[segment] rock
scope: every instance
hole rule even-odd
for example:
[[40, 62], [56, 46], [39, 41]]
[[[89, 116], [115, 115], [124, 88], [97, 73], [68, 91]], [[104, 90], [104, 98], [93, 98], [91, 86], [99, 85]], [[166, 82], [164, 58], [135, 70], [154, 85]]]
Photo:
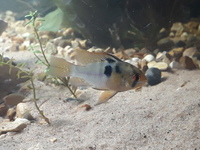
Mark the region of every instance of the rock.
[[131, 48], [129, 49], [124, 50], [124, 53], [130, 57], [132, 57], [134, 54], [135, 53], [138, 51], [132, 48]]
[[182, 69], [183, 68], [181, 64], [179, 62], [173, 61], [169, 64], [170, 68], [175, 69]]
[[49, 140], [52, 142], [53, 143], [57, 141], [57, 138], [53, 138]]
[[149, 85], [155, 85], [161, 82], [161, 71], [157, 68], [151, 67], [153, 68], [149, 68], [146, 72], [145, 75], [147, 79]]
[[150, 62], [154, 60], [156, 58], [151, 54], [147, 54], [149, 55], [146, 55], [143, 59], [147, 61], [148, 62]]
[[138, 58], [133, 58], [131, 59], [125, 60], [125, 62], [129, 63], [137, 67], [140, 67], [138, 65], [141, 60]]
[[8, 25], [6, 22], [0, 19], [0, 35], [5, 31]]
[[37, 74], [37, 79], [40, 81], [44, 81], [46, 79], [47, 75], [45, 72], [41, 72]]
[[0, 132], [18, 132], [24, 129], [27, 125], [28, 124], [24, 123], [25, 122], [20, 120], [16, 120], [13, 122], [2, 122], [0, 125]]
[[174, 37], [176, 35], [172, 32], [170, 32], [169, 35], [169, 37]]
[[1, 104], [0, 105], [0, 117], [4, 117], [6, 114], [8, 110], [8, 107], [3, 103]]
[[30, 109], [26, 103], [19, 103], [16, 108], [16, 118], [25, 118], [29, 120], [34, 120], [33, 116], [30, 114]]
[[164, 51], [162, 52], [158, 52], [156, 56], [156, 61], [162, 61], [162, 60], [166, 54], [168, 52]]
[[14, 120], [14, 117], [16, 113], [16, 109], [13, 107], [14, 108], [9, 108], [6, 114], [6, 118], [8, 118], [10, 120]]
[[189, 47], [191, 48], [187, 48], [183, 53], [183, 56], [187, 56], [191, 58], [192, 58], [197, 51], [198, 51], [196, 47]]
[[148, 62], [144, 59], [142, 59], [140, 63], [141, 70], [144, 72], [146, 72], [147, 68], [148, 70], [147, 64]]
[[9, 49], [9, 51], [14, 52], [19, 51], [19, 44], [17, 42], [13, 42]]
[[184, 56], [180, 58], [180, 62], [185, 69], [191, 69], [189, 70], [193, 69], [196, 69], [197, 67], [194, 63], [192, 59], [191, 58], [187, 56]]
[[163, 28], [159, 31], [158, 38], [162, 38], [166, 37], [168, 33], [166, 29], [164, 28]]
[[175, 60], [176, 61], [180, 61], [178, 60], [182, 57], [184, 50], [184, 48], [182, 47], [178, 47], [180, 48], [175, 48], [169, 51], [168, 54], [170, 54]]
[[171, 30], [173, 33], [174, 31], [176, 36], [180, 36], [183, 32], [184, 28], [182, 24], [183, 23], [178, 22], [177, 23], [173, 23], [172, 28], [171, 26]]
[[183, 32], [181, 35], [181, 37], [187, 38], [188, 34], [187, 32]]
[[151, 67], [157, 68], [163, 71], [167, 70], [168, 66], [168, 64], [164, 62], [157, 62], [153, 61], [151, 62], [150, 62], [147, 64], [148, 68], [153, 68]]
[[12, 94], [5, 96], [3, 99], [5, 104], [10, 108], [15, 106], [21, 102], [22, 102], [25, 97], [21, 95], [17, 94]]
[[164, 55], [164, 56], [162, 61], [166, 63], [166, 64], [170, 64], [170, 63], [172, 60], [172, 56], [167, 53]]
[[179, 37], [175, 37], [171, 39], [173, 42], [175, 47], [184, 47], [186, 44], [186, 39], [187, 38], [183, 37], [177, 36]]
[[174, 42], [169, 38], [164, 38], [160, 40], [157, 42], [157, 44], [158, 48], [162, 51], [167, 51], [173, 47], [174, 46]]

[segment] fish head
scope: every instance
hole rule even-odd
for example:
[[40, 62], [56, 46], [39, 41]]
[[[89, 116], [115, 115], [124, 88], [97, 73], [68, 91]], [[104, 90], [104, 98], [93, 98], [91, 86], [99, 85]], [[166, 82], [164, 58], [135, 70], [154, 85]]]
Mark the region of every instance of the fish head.
[[144, 74], [141, 70], [134, 66], [128, 63], [124, 62], [119, 62], [115, 65], [114, 70], [110, 78], [108, 83], [109, 83], [108, 87], [113, 90], [118, 91], [125, 91], [140, 87], [145, 84], [147, 80]]

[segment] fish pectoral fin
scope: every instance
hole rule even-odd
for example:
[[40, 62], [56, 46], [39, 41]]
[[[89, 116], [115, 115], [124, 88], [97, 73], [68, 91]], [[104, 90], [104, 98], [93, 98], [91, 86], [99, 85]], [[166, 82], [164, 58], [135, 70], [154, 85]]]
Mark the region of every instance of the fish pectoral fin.
[[117, 94], [117, 91], [106, 91], [102, 92], [102, 94], [100, 96], [96, 105], [98, 105], [102, 103], [105, 103], [106, 102], [116, 94]]

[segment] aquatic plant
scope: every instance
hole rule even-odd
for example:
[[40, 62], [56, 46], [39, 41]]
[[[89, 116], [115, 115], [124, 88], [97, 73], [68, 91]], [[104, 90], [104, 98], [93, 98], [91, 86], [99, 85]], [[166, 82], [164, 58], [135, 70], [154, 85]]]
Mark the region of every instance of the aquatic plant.
[[[36, 11], [34, 12], [29, 12], [31, 13], [25, 16], [26, 18], [30, 18], [30, 21], [26, 24], [32, 24], [32, 26], [34, 30], [35, 35], [40, 47], [40, 50], [34, 50], [34, 49], [32, 46], [31, 48], [35, 56], [39, 61], [40, 62], [46, 66], [47, 66], [47, 70], [45, 71], [48, 71], [49, 66], [50, 66], [46, 55], [45, 54], [42, 44], [40, 37], [38, 33], [38, 29], [36, 25], [36, 21], [36, 20], [38, 16], [38, 12]], [[76, 89], [73, 91], [69, 85], [69, 78], [54, 78], [57, 80], [63, 81], [62, 82], [69, 90], [74, 97], [77, 98], [76, 93], [75, 95]], [[42, 58], [38, 56], [38, 54], [42, 54]], [[38, 19], [37, 21], [43, 21], [45, 20]]]

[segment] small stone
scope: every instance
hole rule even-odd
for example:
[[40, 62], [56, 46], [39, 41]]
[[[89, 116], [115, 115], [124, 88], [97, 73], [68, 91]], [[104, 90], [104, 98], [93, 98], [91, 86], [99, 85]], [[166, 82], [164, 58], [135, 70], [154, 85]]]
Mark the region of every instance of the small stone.
[[150, 62], [154, 60], [155, 58], [153, 55], [149, 54], [147, 55], [146, 55], [143, 59], [147, 61], [148, 62]]
[[167, 70], [168, 66], [168, 64], [164, 62], [157, 62], [153, 61], [151, 62], [150, 62], [147, 64], [148, 68], [153, 68], [151, 67], [157, 68], [163, 71]]
[[61, 39], [58, 44], [58, 46], [62, 47], [63, 48], [64, 48], [72, 43], [69, 43], [71, 42]]
[[172, 56], [167, 53], [164, 55], [164, 57], [162, 61], [166, 63], [166, 64], [170, 64], [170, 63], [172, 60]]
[[53, 138], [49, 140], [54, 143], [55, 142], [57, 141], [57, 138]]
[[8, 107], [3, 103], [1, 104], [0, 105], [0, 117], [4, 117], [6, 114], [8, 110]]
[[192, 58], [194, 54], [198, 51], [196, 47], [189, 47], [191, 48], [187, 48], [183, 53], [183, 56], [187, 56], [191, 58]]
[[124, 53], [130, 57], [132, 57], [134, 54], [135, 53], [137, 52], [135, 49], [131, 48], [129, 49], [124, 50]]
[[0, 125], [0, 132], [18, 132], [24, 129], [27, 125], [27, 124], [19, 120], [15, 120], [14, 122], [2, 122]]
[[184, 47], [186, 44], [186, 38], [185, 37], [181, 37], [177, 36], [179, 37], [174, 37], [172, 40], [174, 44], [175, 47]]
[[169, 37], [174, 37], [176, 35], [172, 32], [170, 32]]
[[192, 59], [191, 58], [187, 56], [184, 56], [180, 58], [180, 62], [185, 69], [189, 69], [190, 70], [198, 68], [197, 67], [194, 63]]
[[170, 68], [175, 69], [182, 69], [183, 68], [181, 64], [179, 62], [173, 61], [169, 64]]
[[183, 32], [181, 35], [181, 37], [182, 37], [186, 38], [188, 35], [188, 33], [187, 32]]
[[182, 57], [184, 50], [184, 48], [182, 47], [178, 47], [180, 48], [175, 48], [171, 50], [170, 50], [168, 54], [170, 54], [175, 60], [176, 61], [180, 61], [178, 60]]
[[6, 114], [6, 117], [10, 120], [14, 120], [14, 117], [16, 113], [16, 109], [13, 107], [14, 108], [9, 108]]
[[140, 63], [141, 69], [143, 72], [146, 72], [147, 68], [148, 70], [147, 64], [148, 62], [144, 59], [142, 59]]
[[183, 23], [178, 22], [176, 23], [174, 23], [171, 28], [171, 31], [176, 33], [176, 36], [180, 36], [183, 32], [184, 28], [182, 24]]
[[162, 60], [167, 52], [165, 51], [161, 52], [158, 52], [156, 56], [156, 61], [162, 61]]
[[162, 39], [157, 42], [158, 48], [162, 51], [167, 51], [173, 47], [174, 46], [174, 42], [169, 38], [164, 38]]
[[79, 44], [81, 48], [86, 48], [87, 46], [86, 47], [87, 43], [87, 40], [81, 40], [80, 39]]
[[41, 72], [37, 74], [37, 79], [40, 81], [44, 81], [46, 79], [47, 75], [45, 72]]
[[145, 75], [147, 79], [149, 85], [155, 85], [160, 83], [161, 81], [161, 71], [157, 68], [151, 67], [153, 68], [149, 68], [146, 72]]
[[16, 108], [16, 118], [25, 118], [29, 120], [34, 120], [33, 116], [30, 114], [30, 109], [26, 103], [19, 103]]
[[5, 31], [8, 25], [6, 22], [0, 19], [0, 35]]
[[21, 102], [22, 102], [25, 97], [21, 95], [17, 94], [12, 94], [5, 96], [3, 99], [5, 104], [10, 108], [15, 106]]
[[13, 42], [9, 49], [9, 51], [14, 52], [18, 51], [19, 49], [19, 44], [15, 42]]

